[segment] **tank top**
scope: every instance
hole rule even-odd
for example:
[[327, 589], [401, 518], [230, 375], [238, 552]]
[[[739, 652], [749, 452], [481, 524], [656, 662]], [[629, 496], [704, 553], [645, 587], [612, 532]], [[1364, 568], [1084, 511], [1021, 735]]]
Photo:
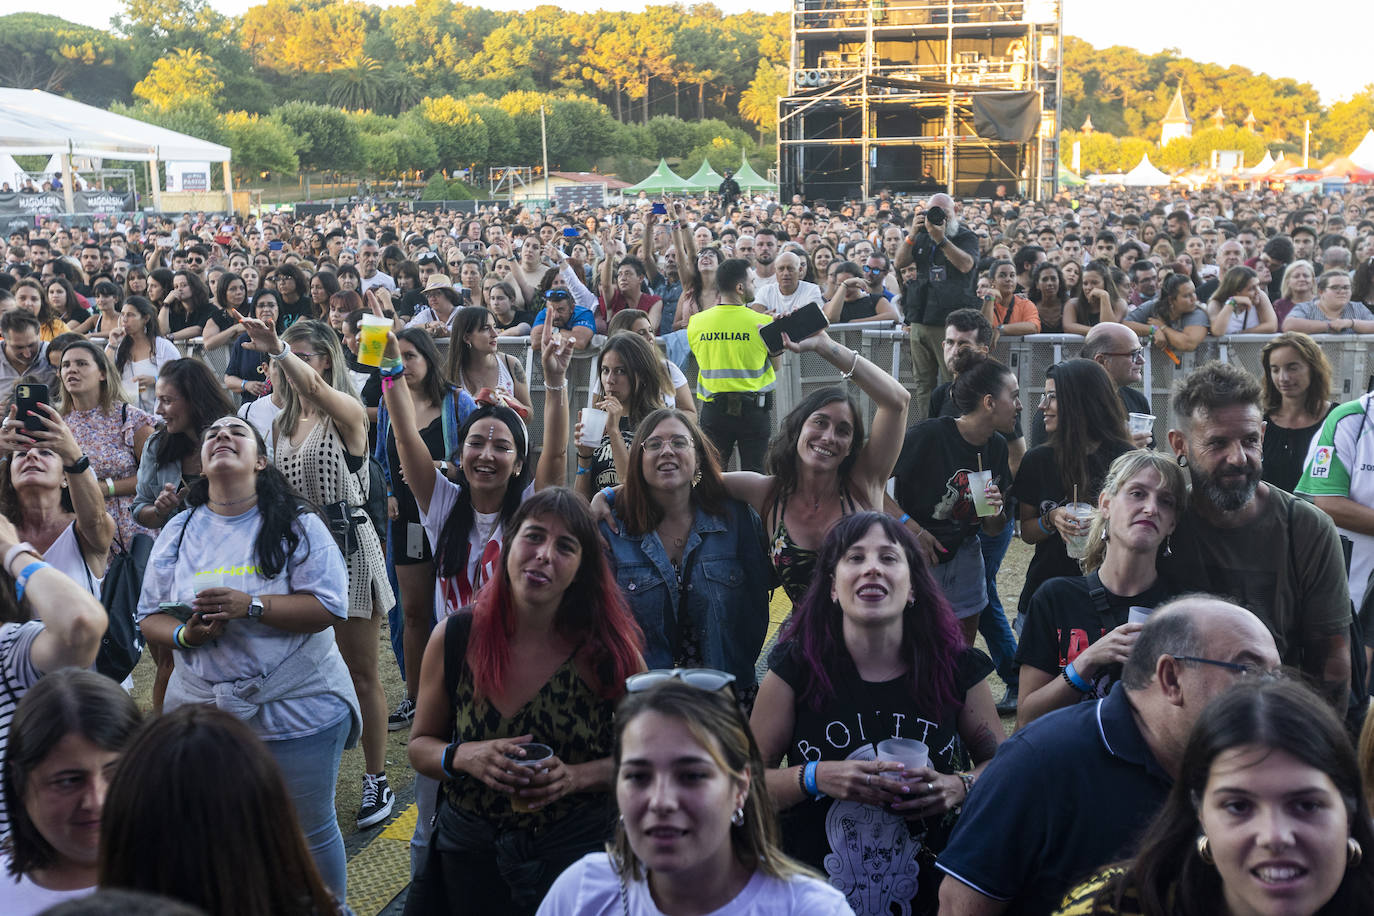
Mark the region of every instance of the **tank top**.
[[[786, 506], [791, 493], [781, 495], [778, 504], [778, 516], [771, 542], [770, 556], [774, 569], [775, 576], [794, 605], [800, 602], [809, 588], [816, 571], [818, 553], [816, 549], [802, 548], [793, 541], [786, 527], [785, 518]], [[840, 490], [842, 517], [855, 513], [858, 508], [847, 490]]]

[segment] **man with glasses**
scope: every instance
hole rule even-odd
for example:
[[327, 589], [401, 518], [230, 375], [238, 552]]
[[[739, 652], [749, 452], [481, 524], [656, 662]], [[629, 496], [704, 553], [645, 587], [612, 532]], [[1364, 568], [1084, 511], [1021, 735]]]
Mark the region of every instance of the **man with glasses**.
[[[1134, 387], [1142, 383], [1145, 352], [1136, 333], [1125, 326], [1114, 322], [1105, 322], [1095, 325], [1089, 332], [1079, 353], [1080, 357], [1093, 360], [1103, 366], [1116, 388], [1126, 414], [1134, 413], [1151, 414], [1150, 405], [1145, 395]], [[1154, 447], [1153, 433], [1133, 435], [1134, 444], [1140, 448]]]
[[[1269, 627], [1284, 663], [1300, 670], [1322, 689], [1339, 713], [1345, 713], [1351, 688], [1350, 601], [1343, 551], [1332, 520], [1310, 504], [1262, 481], [1262, 417], [1259, 382], [1238, 366], [1211, 361], [1188, 375], [1175, 388], [1171, 407], [1178, 426], [1168, 432], [1169, 444], [1191, 476], [1192, 493], [1187, 509], [1179, 515], [1170, 555], [1160, 558], [1159, 571], [1179, 587], [1235, 596]], [[1362, 684], [1355, 697], [1366, 698]]]
[[1280, 665], [1276, 643], [1262, 622], [1245, 608], [1205, 594], [1193, 594], [1169, 602], [1150, 614], [1124, 667], [1120, 684], [1104, 699], [1079, 703], [1039, 718], [1007, 740], [974, 785], [937, 867], [946, 873], [940, 889], [940, 916], [992, 916], [1003, 913], [1046, 914], [1054, 911], [1072, 884], [1102, 865], [1130, 857], [1138, 835], [1162, 807], [1177, 776], [1191, 727], [1210, 700], [1245, 676], [1266, 676]]
[[1158, 270], [1153, 262], [1145, 258], [1139, 258], [1133, 262], [1129, 271], [1132, 288], [1127, 300], [1131, 307], [1139, 306], [1147, 302], [1153, 302], [1159, 295]]

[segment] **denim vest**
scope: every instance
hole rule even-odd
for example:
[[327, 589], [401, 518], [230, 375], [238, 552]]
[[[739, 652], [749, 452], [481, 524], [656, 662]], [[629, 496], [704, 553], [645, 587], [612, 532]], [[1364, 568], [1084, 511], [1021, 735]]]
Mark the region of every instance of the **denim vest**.
[[[738, 687], [755, 686], [755, 664], [768, 630], [771, 571], [764, 548], [762, 525], [756, 513], [745, 503], [729, 499], [725, 518], [709, 515], [698, 508], [683, 551], [688, 614], [698, 624], [703, 664], [735, 674]], [[644, 658], [649, 668], [672, 668], [678, 636], [679, 584], [675, 572], [656, 531], [643, 535], [613, 534], [603, 522], [602, 531], [610, 545], [617, 581], [645, 635]]]

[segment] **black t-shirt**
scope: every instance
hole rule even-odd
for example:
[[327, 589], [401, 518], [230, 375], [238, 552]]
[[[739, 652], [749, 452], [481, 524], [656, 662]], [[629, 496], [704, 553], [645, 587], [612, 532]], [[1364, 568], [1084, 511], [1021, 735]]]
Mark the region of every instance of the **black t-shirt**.
[[950, 313], [961, 308], [977, 308], [976, 286], [979, 242], [977, 235], [965, 226], [960, 224], [959, 231], [948, 240], [971, 258], [973, 265], [966, 274], [953, 269], [942, 247], [936, 245], [926, 230], [922, 229], [917, 233], [911, 253], [918, 272], [916, 280], [904, 289], [903, 312], [909, 322], [931, 325], [942, 325]]
[[278, 333], [282, 333], [298, 320], [314, 317], [313, 307], [311, 302], [306, 297], [301, 296], [292, 304], [288, 304], [281, 298], [278, 316], [276, 323]]
[[[267, 354], [257, 351], [248, 349], [244, 346], [251, 340], [246, 333], [241, 335], [232, 343], [226, 374], [236, 376], [245, 382], [252, 381], [267, 381]], [[250, 403], [257, 398], [245, 389], [241, 394], [243, 403]]]
[[872, 294], [867, 294], [853, 300], [847, 300], [843, 303], [840, 316], [840, 323], [855, 321], [859, 319], [870, 318], [876, 315], [878, 304], [883, 298]]
[[1292, 494], [1305, 469], [1306, 458], [1312, 438], [1320, 431], [1325, 421], [1325, 414], [1338, 405], [1328, 404], [1321, 420], [1311, 426], [1300, 428], [1286, 428], [1273, 423], [1267, 413], [1264, 418], [1266, 422], [1263, 441], [1262, 464], [1262, 479]]
[[[1154, 608], [1170, 599], [1176, 592], [1162, 576], [1142, 594], [1131, 596], [1117, 596], [1105, 587], [1095, 573], [1091, 575], [1056, 578], [1041, 585], [1030, 600], [1030, 608], [1017, 651], [1016, 662], [1056, 675], [1088, 647], [1113, 629], [1127, 622], [1132, 606]], [[1101, 672], [1093, 682], [1094, 691], [1082, 695], [1084, 702], [1105, 697], [1121, 676], [1121, 665], [1113, 665]], [[1100, 587], [1105, 609], [1093, 598], [1092, 591]]]
[[[1053, 509], [1072, 501], [1072, 494], [1065, 492], [1056, 462], [1054, 449], [1047, 444], [1031, 449], [1023, 458], [1010, 492], [1019, 503], [1036, 507], [1036, 516], [1042, 516]], [[1051, 531], [1050, 536], [1036, 544], [1033, 556], [1029, 564], [1018, 604], [1018, 613], [1026, 613], [1036, 589], [1047, 580], [1061, 576], [1079, 577], [1082, 572], [1077, 560], [1068, 557], [1063, 539], [1053, 527], [1047, 524]], [[1089, 492], [1080, 492], [1078, 500], [1094, 506], [1111, 461], [1132, 447], [1126, 443], [1105, 443], [1090, 459], [1093, 485]], [[1032, 520], [1022, 524], [1036, 526], [1038, 521]]]
[[[183, 330], [189, 327], [199, 326], [203, 328], [207, 321], [224, 313], [209, 302], [193, 309], [188, 313], [179, 305], [169, 306], [168, 313], [169, 334]], [[221, 327], [227, 327], [234, 323], [226, 318], [226, 323]]]
[[528, 324], [532, 326], [537, 314], [533, 311], [518, 308], [513, 310], [511, 320], [504, 324], [495, 316], [493, 320], [497, 327], [498, 331], [503, 331], [523, 323]]
[[[933, 914], [937, 911], [939, 873], [930, 866], [930, 852], [943, 850], [955, 817], [908, 821], [895, 814], [860, 803], [827, 798], [799, 804], [780, 814], [785, 851], [824, 874], [851, 899], [873, 900], [880, 908], [865, 908], [859, 912], [893, 912], [891, 905], [913, 901], [912, 914]], [[787, 754], [789, 765], [813, 761], [874, 760], [877, 742], [893, 737], [918, 739], [929, 746], [932, 769], [946, 774], [970, 768], [971, 762], [957, 730], [960, 705], [935, 712], [916, 703], [906, 677], [879, 683], [862, 681], [846, 652], [829, 673], [836, 694], [819, 713], [808, 703], [808, 664], [792, 642], [777, 646], [769, 657], [770, 670], [790, 686], [798, 698]], [[963, 649], [956, 661], [954, 693], [960, 700], [994, 670], [990, 658], [978, 649]]]
[[62, 319], [70, 326], [76, 326], [89, 319], [91, 315], [91, 311], [82, 305], [79, 299], [73, 299], [68, 305], [64, 314], [61, 315]]
[[901, 508], [936, 537], [947, 552], [942, 558], [951, 560], [964, 540], [976, 534], [981, 526], [969, 491], [968, 474], [981, 468], [992, 471], [992, 482], [1005, 493], [1011, 482], [1006, 441], [996, 434], [980, 447], [970, 444], [959, 432], [954, 418], [937, 417], [921, 421], [909, 429], [893, 473], [896, 482], [895, 497]]

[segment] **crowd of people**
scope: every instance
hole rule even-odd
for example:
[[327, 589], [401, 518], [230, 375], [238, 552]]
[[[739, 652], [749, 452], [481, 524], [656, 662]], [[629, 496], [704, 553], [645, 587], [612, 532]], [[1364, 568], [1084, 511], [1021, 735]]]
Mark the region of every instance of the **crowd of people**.
[[[417, 809], [406, 913], [1126, 914], [1374, 911], [1372, 725], [1356, 745], [1368, 709], [1374, 533], [1374, 440], [1362, 440], [1371, 395], [1342, 403], [1318, 336], [1374, 332], [1374, 197], [1221, 191], [1185, 197], [1109, 190], [1041, 201], [876, 198], [864, 204], [705, 198], [544, 213], [516, 208], [461, 214], [354, 209], [249, 220], [208, 216], [14, 231], [0, 283], [0, 745], [5, 913], [143, 892], [210, 914], [350, 913], [337, 783], [362, 786], [352, 829], [373, 831], [398, 813], [386, 769], [387, 732], [407, 730]], [[1147, 347], [1167, 360], [1233, 333], [1270, 335], [1256, 366], [1209, 361], [1178, 375], [1159, 428], [1141, 385]], [[1028, 417], [1019, 372], [994, 358], [999, 339], [1039, 333], [1081, 334], [1077, 355], [1049, 367]], [[142, 711], [97, 661], [125, 609], [136, 618], [151, 657], [152, 707]], [[825, 330], [828, 322], [902, 326], [915, 379], [911, 388]], [[828, 366], [835, 380], [776, 416], [781, 360]], [[116, 609], [104, 585], [150, 540], [137, 608]], [[998, 573], [1015, 538], [1031, 556], [1014, 601], [999, 594]], [[575, 415], [569, 366], [579, 350], [591, 358], [593, 391]], [[394, 665], [405, 691], [388, 699], [382, 673]], [[345, 749], [357, 745], [363, 771], [340, 773]], [[769, 625], [774, 595], [792, 606], [781, 626]]]

